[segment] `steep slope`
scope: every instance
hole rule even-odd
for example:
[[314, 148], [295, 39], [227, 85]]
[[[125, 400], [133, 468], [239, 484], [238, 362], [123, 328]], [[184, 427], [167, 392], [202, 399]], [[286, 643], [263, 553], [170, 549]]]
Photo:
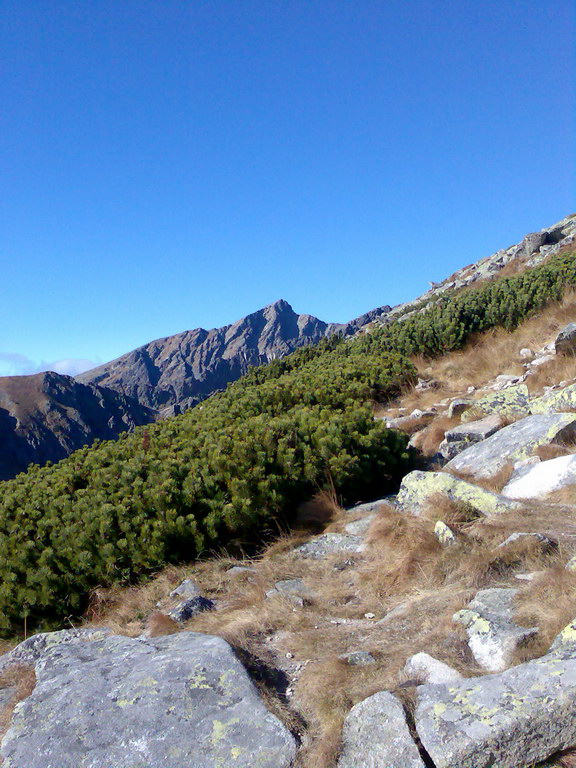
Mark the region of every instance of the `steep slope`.
[[323, 338], [338, 333], [349, 335], [369, 321], [390, 310], [389, 306], [381, 307], [347, 324], [326, 323], [308, 314], [297, 314], [285, 300], [279, 300], [233, 324], [209, 331], [199, 328], [156, 340], [77, 377], [80, 382], [97, 384], [113, 389], [137, 400], [143, 404], [161, 411], [166, 416], [183, 411], [245, 374], [250, 367], [260, 365], [283, 356], [304, 345], [317, 343]]
[[156, 416], [153, 411], [124, 396], [110, 390], [92, 385], [81, 384], [71, 377], [50, 372], [27, 376], [0, 377], [0, 479], [7, 479], [26, 469], [30, 463], [44, 464], [48, 461], [58, 461], [84, 445], [90, 444], [96, 439], [114, 439], [122, 432], [153, 421]]

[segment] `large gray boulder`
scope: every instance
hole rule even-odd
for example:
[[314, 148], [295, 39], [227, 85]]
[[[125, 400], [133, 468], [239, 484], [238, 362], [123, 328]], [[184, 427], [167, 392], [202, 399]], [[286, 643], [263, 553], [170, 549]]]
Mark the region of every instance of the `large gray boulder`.
[[449, 462], [445, 468], [469, 475], [473, 478], [489, 478], [494, 476], [510, 462], [517, 462], [532, 456], [538, 447], [557, 441], [567, 440], [576, 436], [576, 413], [555, 413], [528, 416], [502, 429], [487, 439], [468, 448]]
[[337, 765], [340, 768], [426, 768], [409, 730], [401, 703], [388, 691], [381, 691], [369, 697], [353, 707], [345, 720], [343, 731], [343, 750]]
[[576, 484], [576, 454], [573, 454], [521, 467], [512, 476], [510, 480], [501, 492], [504, 497], [515, 499], [536, 499], [541, 498], [551, 493]]
[[11, 651], [0, 656], [0, 672], [10, 666], [18, 664], [33, 665], [46, 653], [51, 649], [59, 646], [73, 644], [102, 639], [111, 634], [111, 630], [107, 628], [78, 628], [80, 629], [62, 630], [53, 632], [39, 633], [31, 636], [19, 644]]
[[247, 673], [228, 644], [222, 638], [184, 632], [164, 637], [149, 639], [109, 636], [99, 640], [62, 644], [49, 648], [36, 663], [37, 682], [33, 693], [18, 706], [0, 748], [4, 768], [173, 768], [288, 768], [293, 764], [296, 748], [293, 737], [274, 715], [267, 711]]
[[418, 688], [415, 723], [419, 737], [436, 768], [528, 768], [558, 751], [576, 745], [576, 660], [575, 631], [573, 627], [566, 630], [567, 636], [546, 656], [514, 667], [502, 673], [456, 681], [445, 685], [425, 685]]
[[511, 665], [513, 652], [526, 643], [538, 633], [538, 627], [527, 628], [518, 626], [514, 621], [514, 599], [518, 590], [501, 588], [490, 588], [479, 591], [467, 607], [454, 614], [453, 620], [466, 627], [469, 645], [473, 655], [478, 664], [490, 672], [502, 671]]
[[428, 654], [424, 652], [419, 652], [408, 659], [404, 667], [404, 673], [409, 676], [419, 678], [422, 682], [438, 684], [449, 683], [462, 679], [462, 675], [453, 668]]
[[415, 470], [404, 477], [398, 495], [398, 503], [400, 507], [415, 515], [421, 515], [429, 504], [433, 503], [434, 497], [438, 494], [446, 496], [454, 502], [465, 505], [480, 515], [491, 516], [507, 511], [517, 510], [521, 508], [520, 502], [516, 502], [455, 477], [447, 472], [427, 472]]

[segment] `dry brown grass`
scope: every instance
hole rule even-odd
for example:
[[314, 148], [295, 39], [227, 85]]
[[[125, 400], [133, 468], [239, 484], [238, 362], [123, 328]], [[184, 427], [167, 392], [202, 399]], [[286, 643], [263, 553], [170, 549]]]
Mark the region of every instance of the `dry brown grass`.
[[180, 631], [180, 624], [167, 615], [157, 611], [150, 615], [147, 621], [147, 632], [150, 637], [155, 637], [174, 634]]
[[[29, 696], [34, 689], [36, 682], [36, 678], [34, 669], [31, 665], [17, 664], [5, 669], [0, 675], [0, 689], [14, 689], [9, 701], [0, 712], [0, 738], [5, 734], [9, 727], [15, 706], [21, 701]], [[0, 764], [2, 760], [0, 757]]]
[[539, 626], [539, 632], [534, 643], [525, 649], [518, 651], [515, 661], [520, 662], [540, 656], [547, 651], [555, 636], [576, 617], [576, 574], [558, 565], [539, 574], [521, 590], [518, 597], [517, 619], [523, 626]]
[[443, 440], [446, 431], [456, 426], [460, 423], [460, 417], [456, 416], [451, 418], [447, 416], [439, 416], [432, 421], [430, 425], [421, 430], [413, 437], [412, 444], [425, 456], [429, 457], [434, 455], [437, 451], [440, 444]]
[[[467, 396], [466, 389], [471, 386], [479, 388], [500, 374], [523, 374], [525, 361], [519, 354], [521, 349], [528, 348], [535, 352], [553, 339], [564, 326], [573, 320], [576, 313], [576, 289], [569, 288], [561, 302], [552, 303], [511, 332], [499, 328], [488, 331], [471, 338], [464, 349], [452, 352], [431, 361], [421, 357], [414, 357], [413, 361], [420, 375], [440, 382], [439, 389], [419, 391], [412, 387], [392, 405], [410, 410], [416, 408], [425, 409], [448, 397]], [[526, 382], [531, 392], [539, 391], [543, 387], [576, 377], [576, 360], [571, 356], [559, 356], [552, 361], [541, 366], [537, 373], [529, 377]]]
[[329, 490], [322, 490], [315, 494], [312, 499], [300, 505], [297, 511], [296, 526], [308, 529], [317, 530], [322, 530], [335, 518], [339, 515], [343, 508], [339, 504], [335, 488]]

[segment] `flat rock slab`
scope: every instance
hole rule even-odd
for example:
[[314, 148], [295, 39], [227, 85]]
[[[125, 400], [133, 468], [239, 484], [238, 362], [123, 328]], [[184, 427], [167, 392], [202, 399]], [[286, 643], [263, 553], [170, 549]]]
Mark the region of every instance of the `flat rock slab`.
[[111, 634], [111, 630], [106, 628], [91, 629], [85, 628], [81, 629], [63, 630], [54, 632], [40, 633], [31, 636], [17, 646], [11, 651], [0, 656], [0, 672], [10, 666], [17, 664], [28, 664], [33, 665], [49, 650], [58, 646], [72, 644], [83, 643], [104, 638]]
[[390, 692], [382, 691], [369, 697], [353, 707], [346, 718], [343, 730], [343, 750], [337, 764], [338, 768], [426, 768], [409, 730], [401, 704]]
[[479, 665], [491, 672], [503, 671], [511, 664], [513, 651], [526, 643], [537, 634], [538, 629], [521, 627], [514, 622], [514, 599], [518, 590], [499, 588], [480, 590], [466, 608], [454, 614], [453, 620], [466, 627], [469, 645], [473, 655]]
[[570, 439], [576, 435], [576, 414], [552, 414], [532, 415], [503, 428], [487, 439], [468, 448], [451, 460], [445, 467], [469, 475], [473, 478], [489, 478], [494, 476], [510, 462], [521, 461], [533, 455], [538, 447], [557, 441]]
[[502, 419], [498, 414], [493, 414], [482, 419], [466, 423], [446, 431], [444, 439], [440, 445], [438, 451], [445, 459], [450, 460], [474, 443], [484, 440], [499, 430], [502, 426]]
[[395, 500], [395, 495], [390, 495], [374, 501], [358, 504], [345, 510], [347, 513], [362, 514], [374, 514], [378, 512], [382, 505], [390, 504], [394, 504]]
[[531, 401], [530, 409], [533, 414], [560, 412], [576, 408], [576, 383], [559, 390], [550, 392], [542, 396]]
[[344, 552], [355, 553], [361, 552], [363, 548], [363, 543], [361, 537], [349, 534], [331, 533], [327, 533], [316, 537], [296, 548], [293, 551], [301, 556], [319, 559], [326, 557], [332, 554]]
[[517, 510], [521, 508], [521, 503], [511, 500], [455, 477], [447, 472], [425, 472], [417, 470], [405, 475], [398, 494], [398, 502], [401, 507], [415, 515], [421, 515], [428, 504], [432, 503], [434, 495], [441, 494], [446, 496], [456, 503], [466, 504], [480, 515], [491, 516], [510, 510]]
[[200, 768], [289, 768], [293, 763], [296, 750], [294, 739], [278, 719], [265, 708], [245, 669], [223, 638], [184, 632], [166, 637], [145, 640], [113, 636], [91, 642], [62, 644], [48, 649], [36, 663], [37, 684], [32, 694], [17, 707], [9, 730], [2, 741], [0, 753], [4, 760], [3, 768]]
[[529, 499], [540, 498], [551, 493], [576, 484], [576, 455], [568, 455], [522, 467], [515, 472], [506, 486], [502, 489], [502, 495], [514, 499]]
[[576, 653], [573, 642], [539, 659], [512, 668], [500, 674], [468, 679], [444, 685], [426, 685], [419, 687], [415, 717], [416, 728], [423, 745], [437, 768], [527, 768], [555, 753], [576, 743]]
[[526, 384], [518, 384], [484, 396], [475, 401], [471, 409], [462, 414], [462, 421], [469, 421], [478, 419], [476, 414], [480, 413], [491, 414], [498, 414], [502, 416], [521, 416], [529, 413], [529, 392]]

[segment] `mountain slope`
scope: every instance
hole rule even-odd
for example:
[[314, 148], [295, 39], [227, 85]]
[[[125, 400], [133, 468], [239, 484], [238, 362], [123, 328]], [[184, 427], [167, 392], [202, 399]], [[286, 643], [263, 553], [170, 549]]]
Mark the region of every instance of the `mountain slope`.
[[279, 300], [233, 324], [209, 331], [199, 328], [156, 340], [77, 377], [80, 382], [97, 384], [113, 389], [137, 400], [143, 404], [162, 411], [165, 416], [180, 412], [197, 403], [244, 375], [250, 367], [260, 365], [283, 356], [302, 346], [318, 343], [322, 338], [338, 333], [349, 335], [366, 323], [391, 309], [387, 306], [379, 308], [347, 324], [326, 323], [311, 315], [297, 314], [285, 300]]
[[7, 479], [26, 469], [30, 463], [44, 464], [48, 461], [56, 462], [82, 446], [91, 443], [97, 438], [106, 440], [116, 438], [122, 432], [153, 421], [156, 416], [153, 411], [122, 395], [107, 389], [79, 383], [71, 377], [50, 372], [27, 376], [0, 377], [0, 479]]

